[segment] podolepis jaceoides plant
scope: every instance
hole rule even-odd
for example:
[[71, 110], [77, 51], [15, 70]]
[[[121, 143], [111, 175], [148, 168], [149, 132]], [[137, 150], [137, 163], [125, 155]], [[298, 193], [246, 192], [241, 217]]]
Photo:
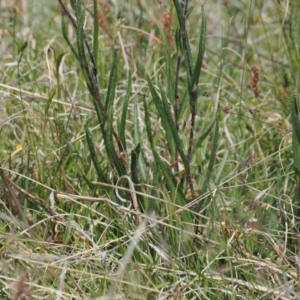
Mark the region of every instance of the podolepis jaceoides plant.
[[[196, 55], [191, 53], [191, 48], [186, 28], [186, 22], [188, 15], [193, 10], [188, 8], [188, 2], [182, 4], [178, 1], [174, 1], [174, 5], [178, 19], [178, 26], [176, 30], [177, 66], [175, 72], [168, 72], [168, 93], [160, 83], [157, 87], [149, 77], [148, 83], [152, 98], [164, 129], [170, 155], [167, 160], [182, 162], [184, 169], [184, 180], [181, 179], [179, 183], [170, 169], [165, 165], [157, 151], [157, 147], [152, 138], [152, 130], [148, 117], [148, 107], [145, 99], [144, 106], [148, 138], [153, 154], [155, 162], [158, 166], [157, 170], [159, 174], [152, 175], [163, 177], [175, 203], [183, 206], [187, 203], [186, 195], [189, 191], [193, 200], [197, 196], [194, 190], [194, 180], [191, 168], [191, 163], [193, 155], [210, 132], [215, 122], [218, 123], [217, 118], [213, 117], [211, 122], [199, 137], [195, 137], [195, 120], [197, 112], [198, 84], [205, 50], [206, 28], [206, 19], [203, 7], [201, 16], [202, 20], [198, 47]], [[100, 26], [95, 22], [93, 33], [93, 46], [91, 46], [83, 27], [86, 9], [81, 1], [71, 1], [72, 12], [59, 0], [64, 15], [62, 25], [63, 34], [73, 53], [79, 62], [87, 86], [92, 98], [97, 115], [108, 158], [113, 170], [117, 170], [115, 175], [120, 177], [127, 175], [128, 164], [126, 160], [126, 142], [124, 137], [126, 116], [126, 110], [130, 94], [131, 81], [128, 82], [128, 90], [118, 131], [113, 126], [114, 100], [117, 78], [117, 66], [118, 58], [115, 53], [109, 79], [106, 100], [102, 99], [98, 82], [97, 58], [98, 54], [98, 41], [97, 36]], [[91, 156], [100, 181], [107, 182], [96, 154], [95, 147], [88, 126], [85, 126], [86, 137], [89, 147]], [[218, 128], [217, 124], [210, 160], [204, 181], [202, 191], [206, 192], [215, 158], [217, 146]], [[187, 146], [181, 135], [178, 124], [183, 113], [188, 110], [190, 114], [189, 135]], [[140, 146], [136, 145], [136, 150], [132, 153], [131, 174], [135, 184], [139, 183], [136, 160], [140, 152]], [[182, 67], [186, 70], [186, 90], [179, 96], [178, 92], [179, 74]], [[66, 17], [71, 23], [76, 32], [76, 46], [69, 40], [66, 28]], [[167, 68], [171, 70], [171, 63], [173, 59], [168, 48], [169, 44], [165, 42], [165, 55]], [[203, 201], [193, 207], [196, 211], [200, 211]], [[97, 4], [94, 0], [94, 15], [97, 16]], [[190, 217], [189, 221], [194, 222]]]

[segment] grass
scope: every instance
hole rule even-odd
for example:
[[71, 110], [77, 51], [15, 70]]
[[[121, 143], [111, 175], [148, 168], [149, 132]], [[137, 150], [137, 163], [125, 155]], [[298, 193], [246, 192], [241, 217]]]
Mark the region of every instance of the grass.
[[28, 0], [28, 19], [9, 1], [1, 1], [0, 45], [2, 56], [0, 63], [0, 139], [1, 178], [0, 205], [0, 242], [1, 248], [0, 299], [299, 299], [299, 226], [300, 130], [298, 113], [300, 38], [300, 14], [298, 1], [210, 1], [206, 3], [182, 1], [130, 1], [53, 1], [46, 4], [35, 0]]

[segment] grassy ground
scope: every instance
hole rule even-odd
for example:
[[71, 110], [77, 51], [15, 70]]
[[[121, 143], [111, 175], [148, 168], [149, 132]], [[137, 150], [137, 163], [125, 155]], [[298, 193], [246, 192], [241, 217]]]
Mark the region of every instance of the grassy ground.
[[[250, 1], [246, 0], [208, 1], [202, 8], [201, 1], [190, 2], [187, 9], [187, 20], [178, 23], [178, 14], [173, 1], [98, 1], [97, 12], [91, 0], [76, 8], [78, 14], [73, 26], [68, 14], [76, 15], [70, 3], [65, 0], [66, 10], [56, 1], [29, 1], [25, 19], [11, 0], [0, 2], [0, 95], [0, 173], [1, 177], [0, 204], [0, 299], [299, 299], [299, 223], [300, 127], [298, 117], [300, 27], [299, 4], [295, 1]], [[182, 38], [179, 24], [186, 27], [187, 39]], [[65, 37], [62, 28], [62, 19], [65, 25]]]

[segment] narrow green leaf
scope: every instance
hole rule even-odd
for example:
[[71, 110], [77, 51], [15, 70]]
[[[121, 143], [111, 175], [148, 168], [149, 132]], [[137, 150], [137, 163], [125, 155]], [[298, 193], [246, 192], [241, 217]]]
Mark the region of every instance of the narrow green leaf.
[[152, 150], [154, 148], [154, 144], [153, 139], [151, 125], [150, 121], [150, 117], [148, 109], [148, 107], [145, 97], [144, 100], [144, 105], [145, 117], [146, 133], [147, 131], [148, 140], [150, 144]]
[[139, 120], [139, 104], [137, 100], [134, 107], [134, 118], [133, 122], [134, 128], [134, 134], [133, 139], [135, 144], [141, 143], [140, 142], [140, 137]]
[[113, 106], [110, 106], [108, 110], [107, 128], [105, 133], [104, 134], [104, 138], [105, 146], [108, 156], [110, 159], [111, 163], [115, 166], [118, 173], [121, 176], [126, 174], [126, 172], [125, 168], [121, 162], [120, 157], [118, 156], [114, 146], [113, 139]]
[[197, 86], [199, 81], [199, 78], [203, 62], [204, 54], [205, 50], [206, 36], [206, 18], [204, 8], [202, 8], [202, 19], [200, 35], [200, 39], [198, 49], [198, 53], [196, 63], [194, 68], [193, 75], [191, 82], [191, 86]]
[[167, 98], [164, 91], [162, 87], [160, 85], [160, 91], [161, 93], [163, 106], [166, 118], [168, 123], [177, 148], [185, 168], [187, 175], [190, 171], [190, 167], [185, 153], [184, 152], [183, 145], [178, 133], [170, 108], [170, 106], [167, 100]]
[[188, 90], [188, 86], [187, 86], [184, 92], [182, 97], [180, 97], [180, 103], [178, 111], [178, 119], [180, 120], [182, 117], [183, 113], [187, 108], [189, 104], [188, 98], [189, 94]]
[[181, 4], [179, 1], [180, 0], [173, 0], [173, 2], [175, 6], [176, 12], [180, 27], [182, 31], [185, 31], [185, 20], [182, 9]]
[[105, 136], [104, 131], [105, 118], [104, 117], [95, 99], [93, 97], [93, 102], [97, 116], [103, 136]]
[[291, 113], [292, 133], [292, 146], [293, 150], [294, 164], [295, 172], [299, 174], [300, 174], [300, 130], [299, 113], [298, 102], [298, 98], [296, 95], [292, 95], [294, 96], [291, 96]]
[[175, 6], [177, 17], [179, 22], [180, 30], [180, 34], [182, 42], [182, 45], [184, 57], [184, 62], [186, 66], [187, 74], [187, 78], [189, 90], [191, 90], [191, 78], [193, 69], [193, 65], [191, 52], [190, 45], [187, 32], [186, 29], [186, 19], [183, 14], [181, 3], [177, 0], [173, 0], [173, 2]]
[[149, 77], [148, 82], [149, 88], [152, 95], [152, 98], [158, 112], [160, 119], [161, 117], [162, 126], [164, 129], [167, 142], [170, 152], [172, 156], [172, 160], [174, 157], [174, 145], [173, 141], [172, 134], [167, 118], [167, 117], [164, 110], [162, 101], [156, 90], [153, 85]]
[[[135, 185], [135, 188], [137, 192], [141, 192], [141, 189], [139, 185], [140, 182], [138, 172], [138, 160], [140, 155], [141, 147], [139, 143], [132, 152], [131, 155], [131, 176], [132, 180]], [[145, 212], [146, 206], [145, 208], [145, 203], [143, 198], [141, 195], [137, 195], [137, 198], [141, 212]]]
[[[156, 164], [154, 164], [152, 168], [153, 172], [153, 177], [152, 184], [154, 187], [158, 187], [160, 183], [161, 175]], [[149, 201], [149, 210], [160, 211], [159, 208], [161, 204], [159, 201], [155, 201], [155, 200], [151, 198], [147, 201]], [[158, 190], [153, 188], [148, 192], [153, 196], [158, 196]]]
[[85, 16], [85, 10], [83, 9], [80, 14], [77, 15], [77, 45], [79, 60], [82, 69], [85, 70], [85, 67], [88, 66], [85, 52], [84, 39], [84, 35], [83, 24]]
[[210, 157], [207, 171], [205, 179], [202, 190], [201, 189], [202, 194], [205, 194], [207, 190], [207, 186], [208, 186], [211, 175], [215, 162], [218, 147], [219, 131], [219, 122], [218, 118], [216, 118], [215, 129], [215, 131], [213, 143]]
[[18, 50], [19, 54], [23, 52], [25, 52], [23, 51], [27, 48], [28, 44], [28, 41], [25, 41], [19, 48]]
[[138, 144], [137, 145], [132, 152], [131, 157], [131, 172], [132, 180], [134, 184], [138, 184], [139, 182], [138, 173], [137, 168], [138, 170], [138, 158], [140, 153], [141, 147], [141, 146], [142, 145]]
[[293, 127], [292, 132], [292, 141], [293, 157], [294, 159], [293, 163], [295, 171], [299, 176], [300, 172], [300, 143], [299, 143], [295, 129]]
[[77, 4], [76, 0], [70, 0], [70, 2], [72, 9], [76, 11], [76, 2]]
[[132, 80], [130, 72], [128, 75], [128, 82], [126, 94], [124, 99], [122, 111], [121, 120], [119, 127], [119, 134], [120, 140], [123, 146], [123, 149], [126, 150], [125, 135], [126, 124], [126, 120], [128, 105], [131, 96], [132, 86]]
[[91, 84], [88, 77], [86, 69], [84, 68], [85, 64], [87, 66], [83, 37], [83, 29], [82, 27], [84, 19], [84, 10], [81, 16], [81, 21], [78, 17], [77, 22], [77, 46], [78, 52], [74, 47], [69, 39], [67, 31], [67, 26], [65, 22], [65, 18], [62, 18], [62, 31], [64, 38], [71, 49], [71, 50], [76, 58], [80, 63], [84, 78], [90, 93], [91, 93], [92, 96], [94, 92], [93, 92]]
[[299, 10], [297, 14], [297, 18], [296, 23], [297, 21], [296, 28], [296, 39], [298, 51], [298, 60], [300, 57], [300, 12]]
[[85, 124], [84, 128], [85, 130], [86, 138], [90, 153], [92, 161], [98, 176], [100, 180], [105, 181], [106, 183], [105, 176], [103, 176], [103, 171], [101, 167], [100, 163], [97, 157], [95, 148], [92, 137], [91, 133], [89, 130], [87, 125]]
[[[51, 105], [53, 99], [56, 93], [56, 89], [54, 88], [55, 89], [50, 90], [52, 89], [49, 89], [48, 99], [45, 109], [45, 116], [47, 116], [48, 116], [48, 112]], [[46, 119], [46, 123], [47, 122], [49, 118], [47, 117]]]
[[291, 97], [291, 118], [292, 126], [295, 131], [295, 134], [297, 138], [299, 143], [300, 143], [300, 124], [298, 116], [299, 116], [298, 99], [299, 98], [295, 95], [294, 95], [292, 96]]
[[195, 151], [201, 147], [201, 145], [206, 138], [208, 136], [212, 129], [216, 121], [216, 116], [215, 114], [207, 126], [204, 128], [195, 144]]
[[182, 41], [181, 38], [180, 28], [179, 25], [176, 29], [175, 34], [175, 38], [176, 48], [178, 53], [183, 53]]
[[64, 52], [59, 52], [57, 55], [55, 51], [55, 60], [56, 72], [59, 73], [59, 68], [61, 64], [63, 58], [65, 54]]
[[114, 99], [115, 95], [115, 91], [117, 83], [117, 71], [118, 57], [116, 52], [115, 51], [114, 56], [113, 63], [111, 69], [109, 80], [107, 93], [106, 98], [105, 109], [108, 110], [113, 104]]
[[168, 96], [173, 106], [174, 102], [174, 88], [175, 84], [173, 67], [171, 63], [171, 55], [167, 45], [168, 42], [165, 36], [165, 45], [166, 45], [164, 50], [165, 64], [166, 73], [166, 77], [168, 81]]
[[58, 52], [58, 50], [53, 52], [55, 53], [55, 62], [56, 70], [57, 88], [57, 98], [60, 99], [61, 99], [61, 92], [62, 86], [60, 80], [60, 75], [59, 68], [61, 64], [63, 58], [65, 54], [64, 52]]
[[78, 61], [79, 61], [79, 56], [77, 51], [71, 42], [68, 36], [67, 30], [67, 26], [65, 21], [65, 17], [63, 17], [62, 20], [62, 33], [65, 40], [69, 46], [72, 52]]
[[144, 156], [143, 154], [142, 156], [142, 152], [140, 156], [139, 155], [139, 159], [138, 161], [140, 174], [142, 178], [141, 180], [144, 182], [146, 182], [148, 179], [148, 165]]
[[228, 153], [227, 151], [224, 156], [218, 169], [217, 176], [216, 174], [215, 184], [218, 185], [219, 185], [223, 171], [227, 161]]
[[218, 118], [216, 118], [216, 122], [215, 129], [214, 138], [212, 148], [210, 159], [208, 167], [208, 171], [210, 175], [214, 166], [215, 161], [218, 148], [219, 132], [219, 122]]
[[[80, 0], [76, 0], [76, 10], [75, 8], [77, 15], [81, 14], [82, 8], [82, 1]], [[71, 0], [71, 6], [73, 1], [73, 5], [74, 4], [73, 0]]]
[[98, 41], [99, 31], [98, 14], [98, 7], [97, 0], [93, 0], [94, 16], [94, 22], [93, 27], [94, 25], [93, 32], [93, 55], [95, 63], [97, 64], [98, 60], [98, 51], [99, 39]]

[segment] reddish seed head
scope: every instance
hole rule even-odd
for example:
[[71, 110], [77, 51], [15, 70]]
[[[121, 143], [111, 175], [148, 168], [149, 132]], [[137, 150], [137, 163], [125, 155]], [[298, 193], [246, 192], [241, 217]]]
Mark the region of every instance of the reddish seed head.
[[260, 79], [260, 69], [259, 67], [254, 65], [251, 69], [251, 87], [253, 92], [256, 98], [258, 96], [260, 92], [259, 90], [258, 83]]
[[162, 16], [162, 21], [164, 28], [165, 29], [166, 29], [171, 25], [172, 21], [172, 17], [170, 13], [164, 13]]

